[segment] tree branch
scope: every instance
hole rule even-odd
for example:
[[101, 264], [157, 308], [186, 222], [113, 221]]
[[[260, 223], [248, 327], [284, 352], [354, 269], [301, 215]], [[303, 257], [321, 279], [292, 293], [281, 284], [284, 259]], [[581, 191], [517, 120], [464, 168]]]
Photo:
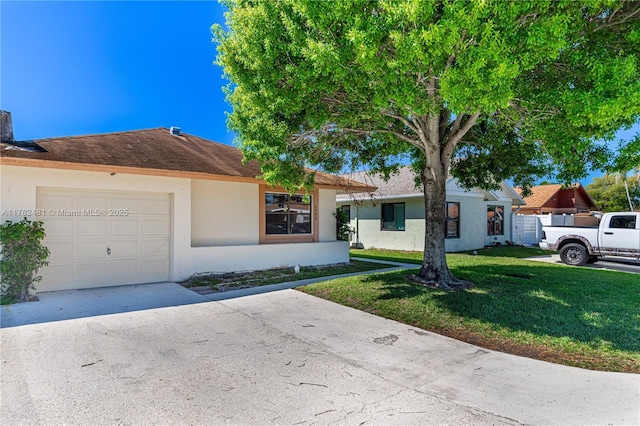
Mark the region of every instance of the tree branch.
[[371, 134], [378, 133], [392, 134], [402, 140], [422, 149], [423, 147], [415, 140], [404, 134], [399, 132], [386, 129], [366, 130], [346, 128], [341, 128], [340, 131], [352, 134], [363, 135], [371, 136]]
[[464, 123], [460, 127], [458, 131], [452, 132], [450, 138], [445, 144], [442, 150], [441, 155], [441, 161], [445, 162], [449, 164], [455, 148], [458, 143], [464, 136], [475, 124], [481, 113], [477, 112], [468, 117]]
[[456, 56], [455, 52], [454, 54], [453, 52], [449, 57], [443, 71], [443, 75], [449, 69], [455, 60]]
[[623, 24], [631, 19], [635, 17], [640, 16], [640, 8], [634, 7], [636, 8], [632, 8], [628, 14], [624, 14], [614, 21], [614, 17], [621, 9], [615, 11], [607, 18], [607, 22], [596, 27], [593, 32], [596, 32], [614, 26]]
[[401, 115], [390, 110], [385, 110], [380, 111], [382, 114], [389, 117], [399, 120], [415, 133], [418, 134], [418, 130], [414, 125], [408, 118]]
[[459, 131], [463, 116], [465, 115], [463, 114], [458, 114], [455, 119], [451, 130], [451, 134], [454, 134], [458, 132]]

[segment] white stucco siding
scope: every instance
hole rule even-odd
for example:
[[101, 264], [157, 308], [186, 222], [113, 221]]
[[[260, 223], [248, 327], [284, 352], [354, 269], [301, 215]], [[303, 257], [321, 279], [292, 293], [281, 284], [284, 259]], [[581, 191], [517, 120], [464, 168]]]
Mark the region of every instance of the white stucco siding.
[[[424, 209], [421, 198], [390, 199], [389, 202], [405, 204], [405, 230], [381, 230], [381, 206], [384, 200], [370, 201], [364, 201], [360, 206], [350, 203], [351, 215], [350, 226], [358, 231], [358, 236], [352, 234], [352, 242], [356, 242], [359, 235], [359, 241], [366, 248], [384, 248], [409, 251], [424, 250]], [[348, 204], [342, 202], [337, 205]]]
[[[422, 197], [412, 197], [389, 200], [376, 200], [375, 204], [368, 200], [357, 206], [353, 203], [337, 202], [338, 205], [351, 204], [351, 227], [358, 230], [357, 235], [352, 236], [352, 243], [359, 242], [366, 248], [384, 248], [397, 250], [420, 251], [424, 250], [425, 226], [425, 215]], [[445, 248], [447, 252], [454, 252], [478, 249], [483, 247], [486, 233], [486, 223], [485, 204], [482, 197], [470, 194], [466, 195], [451, 195], [447, 197], [447, 202], [460, 202], [460, 238], [451, 238], [445, 239]], [[395, 231], [381, 230], [381, 204], [387, 201], [396, 203], [405, 202], [405, 231]]]
[[[0, 209], [3, 213], [1, 220], [19, 221], [24, 216], [34, 219], [40, 219], [39, 215], [47, 213], [38, 211], [37, 197], [38, 189], [65, 189], [90, 191], [167, 194], [170, 206], [169, 257], [171, 281], [180, 281], [195, 273], [242, 271], [294, 265], [316, 265], [349, 262], [348, 242], [335, 241], [335, 219], [332, 213], [335, 208], [335, 190], [319, 190], [319, 242], [313, 243], [279, 244], [259, 244], [259, 184], [215, 181], [193, 181], [189, 178], [167, 177], [101, 172], [38, 168], [1, 165], [0, 170]], [[215, 224], [208, 212], [212, 209], [222, 216], [223, 226]], [[203, 243], [216, 245], [209, 247], [192, 247], [192, 240]], [[229, 209], [220, 212], [220, 203]], [[193, 196], [198, 198], [192, 203]], [[224, 201], [217, 200], [218, 196]]]
[[195, 273], [219, 273], [243, 271], [279, 267], [291, 267], [295, 265], [305, 266], [342, 263], [349, 262], [348, 242], [343, 241], [286, 244], [267, 244], [244, 246], [218, 247], [195, 247], [190, 250], [190, 262], [182, 272], [180, 279], [184, 279]]
[[318, 189], [318, 199], [319, 229], [318, 240], [321, 242], [336, 241], [336, 219], [334, 215], [336, 207], [336, 191], [329, 189]]
[[460, 238], [449, 238], [445, 240], [445, 248], [447, 252], [455, 252], [479, 249], [484, 246], [484, 240], [486, 233], [486, 217], [485, 206], [483, 198], [479, 196], [465, 195], [467, 196], [447, 195], [447, 202], [460, 202]]
[[191, 180], [191, 245], [195, 247], [240, 245], [259, 244], [259, 184], [202, 180]]
[[[512, 204], [508, 201], [501, 200], [499, 201], [495, 201], [485, 202], [485, 212], [488, 206], [502, 206], [504, 214], [503, 233], [502, 235], [488, 235], [488, 232], [485, 230], [485, 239], [484, 244], [487, 246], [495, 245], [497, 243], [506, 244], [506, 242], [511, 240], [512, 218], [511, 212], [512, 208]], [[485, 224], [485, 229], [488, 227]]]
[[[118, 173], [113, 176], [107, 172], [74, 171], [70, 170], [37, 168], [2, 165], [0, 169], [0, 190], [2, 211], [12, 213], [16, 210], [25, 210], [34, 214], [26, 216], [32, 219], [40, 219], [48, 213], [37, 211], [36, 195], [39, 188], [76, 189], [80, 190], [141, 192], [170, 194], [170, 211], [171, 220], [170, 241], [170, 278], [176, 280], [176, 273], [188, 259], [191, 241], [190, 234], [191, 222], [190, 205], [191, 187], [189, 179], [126, 174]], [[2, 220], [20, 221], [24, 215], [3, 215]]]

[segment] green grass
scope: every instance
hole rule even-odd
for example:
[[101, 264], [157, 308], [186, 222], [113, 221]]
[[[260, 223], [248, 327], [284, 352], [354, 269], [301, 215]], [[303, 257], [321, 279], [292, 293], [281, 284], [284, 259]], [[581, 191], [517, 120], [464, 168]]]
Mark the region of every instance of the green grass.
[[[549, 252], [515, 247], [495, 247], [478, 251], [477, 255], [451, 254], [447, 256], [449, 266], [455, 276], [475, 282], [474, 289], [458, 292], [446, 292], [412, 284], [404, 278], [409, 272], [378, 273], [323, 282], [299, 290], [365, 311], [491, 349], [589, 369], [640, 373], [640, 278], [634, 274], [528, 261], [521, 258]], [[421, 253], [394, 252], [374, 250], [356, 250], [351, 255], [404, 262], [421, 262]]]
[[[357, 257], [400, 262], [422, 264], [423, 252], [390, 250], [384, 249], [367, 249], [365, 250], [350, 250], [351, 257]], [[549, 255], [556, 252], [547, 251], [537, 248], [530, 248], [518, 246], [497, 246], [493, 247], [487, 247], [475, 251], [479, 256], [500, 257], [525, 258], [545, 255]], [[474, 252], [464, 252], [461, 254], [471, 254]], [[451, 254], [448, 256], [455, 256], [458, 254]]]

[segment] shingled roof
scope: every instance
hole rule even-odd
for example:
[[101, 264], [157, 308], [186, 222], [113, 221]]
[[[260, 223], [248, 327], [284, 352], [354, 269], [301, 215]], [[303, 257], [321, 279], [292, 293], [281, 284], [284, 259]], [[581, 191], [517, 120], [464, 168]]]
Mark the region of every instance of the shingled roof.
[[[548, 184], [546, 185], [542, 185], [536, 186], [531, 188], [531, 192], [529, 196], [522, 198], [525, 200], [527, 207], [541, 207], [559, 191], [563, 186], [559, 184]], [[518, 188], [514, 188], [519, 195], [522, 196], [522, 188], [516, 187]]]
[[[578, 213], [582, 211], [594, 210], [597, 209], [596, 204], [580, 183], [567, 187], [557, 184], [541, 185], [532, 187], [530, 196], [524, 198], [526, 205], [519, 211], [523, 214], [543, 214], [552, 213], [556, 214], [567, 213]], [[516, 188], [517, 193], [522, 194], [522, 188]]]
[[[359, 192], [357, 190], [345, 193], [338, 193], [337, 198], [338, 202], [348, 201], [352, 199], [366, 199], [370, 198], [383, 199], [417, 197], [424, 197], [422, 184], [416, 185], [416, 176], [412, 169], [408, 166], [402, 166], [386, 180], [380, 175], [366, 171], [356, 172], [342, 175], [342, 177], [354, 181], [358, 181], [373, 187], [377, 187], [376, 191]], [[466, 189], [462, 187], [457, 179], [450, 176], [446, 182], [446, 191], [469, 193], [473, 192], [484, 196], [486, 200], [497, 200], [504, 196], [511, 199], [513, 205], [523, 205], [524, 201], [505, 181], [500, 184], [500, 191], [487, 191], [477, 188], [471, 189]]]
[[[548, 205], [553, 205], [552, 201], [556, 195], [561, 191], [567, 190], [580, 192], [587, 203], [589, 208], [596, 209], [597, 207], [595, 203], [580, 183], [569, 187], [564, 187], [559, 184], [549, 184], [536, 186], [531, 188], [531, 193], [528, 197], [523, 197], [526, 203], [526, 207], [529, 209], [541, 208]], [[515, 188], [518, 194], [522, 196], [522, 188]]]
[[[172, 134], [166, 127], [149, 129], [102, 134], [40, 139], [32, 141], [4, 143], [0, 144], [0, 163], [44, 167], [80, 169], [102, 169], [106, 167], [124, 168], [123, 172], [140, 173], [167, 176], [176, 176], [188, 174], [210, 178], [221, 177], [255, 180], [261, 173], [259, 165], [255, 160], [242, 164], [243, 155], [237, 148], [181, 132], [179, 135]], [[337, 176], [316, 172], [315, 185], [341, 188], [346, 186], [366, 190], [370, 187], [357, 182], [353, 182]]]
[[415, 180], [415, 174], [410, 168], [405, 166], [398, 169], [396, 173], [392, 173], [389, 179], [385, 181], [381, 175], [372, 173], [365, 171], [355, 172], [343, 175], [341, 176], [350, 180], [364, 183], [377, 188], [375, 192], [371, 194], [341, 194], [337, 197], [339, 201], [347, 200], [351, 197], [356, 196], [361, 196], [365, 198], [371, 195], [377, 198], [385, 198], [397, 196], [423, 196], [422, 185], [416, 187]]

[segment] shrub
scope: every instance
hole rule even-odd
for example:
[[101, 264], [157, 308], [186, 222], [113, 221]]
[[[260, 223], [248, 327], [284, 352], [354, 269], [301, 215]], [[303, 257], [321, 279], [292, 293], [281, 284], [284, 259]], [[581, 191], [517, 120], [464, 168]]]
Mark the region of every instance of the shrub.
[[343, 209], [337, 208], [333, 215], [336, 217], [336, 235], [338, 240], [348, 241], [348, 234], [353, 231], [349, 226], [349, 218], [348, 214]]
[[36, 274], [41, 267], [48, 265], [49, 249], [41, 244], [45, 234], [42, 221], [29, 221], [26, 217], [19, 222], [8, 221], [0, 225], [0, 284], [2, 292], [3, 303], [10, 303], [17, 300], [29, 301], [29, 289], [35, 289], [34, 283], [38, 282], [43, 278]]

